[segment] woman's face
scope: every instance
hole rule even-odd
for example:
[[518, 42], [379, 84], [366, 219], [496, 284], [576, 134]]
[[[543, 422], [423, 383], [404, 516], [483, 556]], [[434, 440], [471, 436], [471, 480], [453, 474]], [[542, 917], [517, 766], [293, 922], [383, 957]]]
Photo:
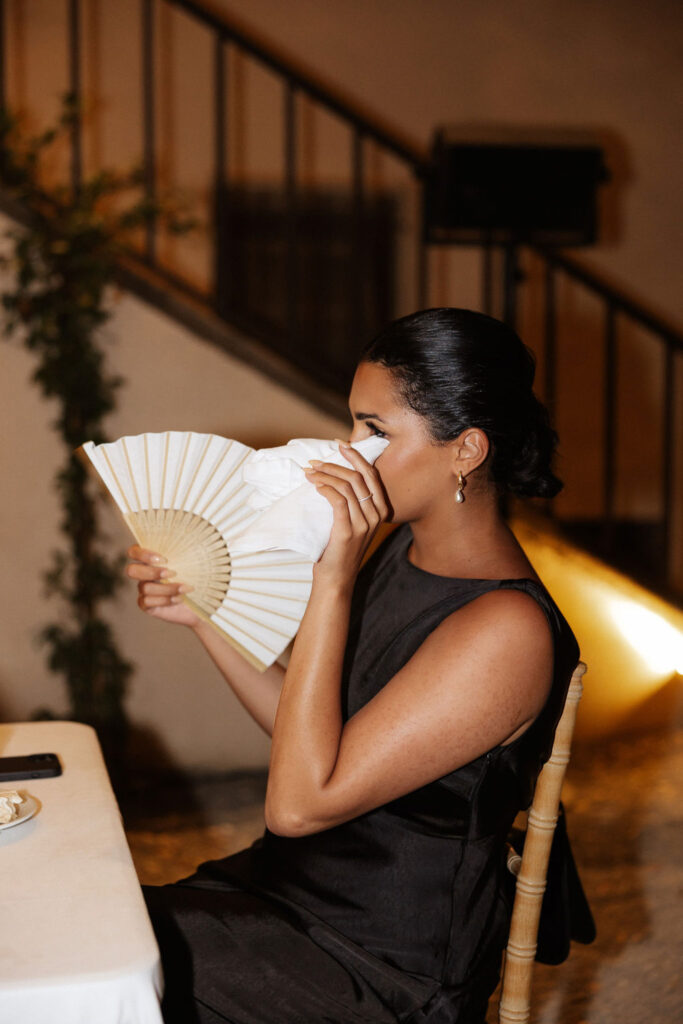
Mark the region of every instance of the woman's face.
[[426, 421], [405, 403], [400, 394], [393, 373], [381, 364], [361, 362], [355, 374], [349, 398], [349, 405], [353, 421], [352, 442], [374, 435], [385, 437], [390, 442], [375, 464], [393, 508], [393, 522], [413, 522], [427, 514], [434, 501], [445, 496], [452, 502], [455, 485], [451, 445], [437, 443], [431, 438]]

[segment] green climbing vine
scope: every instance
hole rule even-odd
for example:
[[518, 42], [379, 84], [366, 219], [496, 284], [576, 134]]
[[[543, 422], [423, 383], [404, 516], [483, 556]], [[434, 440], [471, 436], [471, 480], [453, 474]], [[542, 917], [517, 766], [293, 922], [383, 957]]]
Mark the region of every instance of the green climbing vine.
[[65, 680], [73, 719], [95, 725], [106, 748], [115, 758], [127, 732], [124, 699], [132, 665], [119, 651], [111, 629], [101, 612], [101, 604], [114, 596], [122, 580], [120, 560], [105, 553], [98, 509], [100, 497], [74, 450], [86, 440], [105, 441], [103, 421], [114, 408], [122, 379], [107, 369], [102, 328], [110, 315], [107, 288], [113, 281], [116, 261], [135, 233], [153, 217], [163, 216], [177, 231], [188, 228], [176, 214], [151, 205], [144, 195], [141, 175], [100, 172], [73, 189], [65, 184], [47, 190], [41, 183], [41, 168], [48, 153], [68, 132], [74, 116], [74, 106], [67, 101], [57, 126], [29, 140], [22, 133], [15, 118], [0, 112], [0, 179], [5, 194], [9, 193], [27, 213], [26, 224], [9, 232], [9, 254], [2, 259], [14, 282], [2, 297], [4, 336], [20, 339], [36, 360], [33, 378], [45, 397], [57, 401], [55, 426], [66, 448], [65, 460], [55, 479], [61, 503], [64, 547], [55, 552], [45, 578], [48, 593], [60, 598], [68, 615], [42, 629], [49, 668]]

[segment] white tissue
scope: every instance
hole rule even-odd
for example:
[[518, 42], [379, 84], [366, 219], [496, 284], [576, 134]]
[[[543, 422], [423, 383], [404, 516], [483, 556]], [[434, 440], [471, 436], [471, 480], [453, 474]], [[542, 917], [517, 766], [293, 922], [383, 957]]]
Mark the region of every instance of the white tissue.
[[18, 808], [23, 802], [23, 798], [16, 790], [0, 791], [0, 824], [6, 824], [17, 818], [19, 813]]
[[[333, 521], [333, 513], [330, 504], [305, 477], [304, 469], [312, 459], [349, 467], [336, 442], [308, 438], [291, 440], [286, 446], [255, 451], [246, 459], [243, 468], [243, 479], [255, 488], [249, 500], [250, 507], [265, 510], [241, 535], [231, 541], [230, 550], [236, 553], [283, 549], [302, 553], [316, 562], [328, 543]], [[385, 438], [373, 436], [351, 445], [372, 465], [389, 443]]]

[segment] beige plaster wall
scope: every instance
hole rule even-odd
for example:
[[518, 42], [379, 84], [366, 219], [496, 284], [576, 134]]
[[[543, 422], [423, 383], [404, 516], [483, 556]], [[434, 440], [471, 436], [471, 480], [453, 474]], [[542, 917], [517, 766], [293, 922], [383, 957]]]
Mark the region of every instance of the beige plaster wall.
[[679, 145], [681, 126], [681, 45], [683, 41], [683, 15], [677, 0], [599, 0], [368, 0], [215, 0], [214, 8], [233, 14], [284, 50], [419, 143], [428, 144], [435, 125], [464, 124], [593, 129], [612, 140], [612, 168], [620, 191], [618, 224], [609, 224], [609, 236], [587, 259], [622, 282], [633, 294], [683, 323], [683, 300], [680, 287], [680, 262], [683, 255], [683, 207]]
[[[680, 139], [682, 13], [677, 0], [600, 0], [344, 0], [213, 0], [212, 8], [235, 17], [258, 36], [418, 144], [428, 146], [435, 126], [467, 125], [590, 130], [604, 140], [614, 180], [605, 194], [602, 241], [584, 259], [683, 327], [683, 303], [679, 281], [683, 247]], [[158, 158], [161, 183], [182, 189], [200, 213], [210, 218], [213, 112], [211, 35], [184, 13], [157, 3], [156, 33]], [[82, 0], [84, 57], [82, 64], [87, 116], [86, 166], [126, 166], [141, 156], [140, 8], [136, 0]], [[67, 81], [65, 0], [7, 0], [7, 98], [38, 124], [51, 120]], [[225, 146], [231, 178], [277, 181], [283, 173], [282, 89], [271, 71], [229, 49], [226, 99], [230, 127]], [[337, 119], [301, 100], [298, 171], [302, 182], [349, 180], [350, 136]], [[462, 304], [476, 299], [478, 279], [469, 253], [434, 252], [432, 303]], [[200, 284], [208, 276], [210, 261], [207, 241], [197, 236], [179, 245], [168, 239], [164, 252]], [[393, 186], [402, 179], [397, 166], [368, 149], [368, 179]]]
[[[635, 298], [683, 329], [683, 167], [681, 163], [683, 10], [675, 0], [599, 0], [326, 0], [216, 0], [215, 7], [240, 19], [259, 34], [401, 132], [427, 148], [438, 125], [565, 129], [592, 132], [604, 143], [613, 180], [601, 195], [601, 240], [596, 247], [575, 254]], [[602, 408], [604, 388], [603, 307], [590, 296], [565, 282], [560, 288], [559, 395], [555, 417], [562, 444], [561, 474], [567, 484], [557, 506], [565, 517], [592, 518], [602, 515], [604, 461]], [[657, 519], [662, 507], [663, 452], [661, 425], [664, 361], [653, 337], [620, 322], [617, 448], [617, 514], [628, 519]], [[429, 304], [479, 306], [480, 296], [480, 258], [469, 249], [440, 248], [431, 250]], [[543, 374], [542, 310], [523, 303], [520, 313], [521, 334], [539, 355], [539, 379]], [[676, 523], [676, 571], [683, 574], [683, 448], [675, 453]], [[326, 133], [326, 119], [314, 110], [307, 121], [309, 148], [338, 153], [340, 169], [346, 153]], [[679, 405], [683, 405], [683, 357], [673, 365]], [[380, 180], [395, 181], [381, 160], [377, 172]], [[539, 271], [531, 260], [524, 269], [532, 276]]]
[[[683, 16], [676, 0], [600, 0], [514, 0], [214, 0], [213, 8], [235, 17], [263, 40], [418, 144], [428, 147], [434, 127], [443, 125], [592, 131], [605, 143], [613, 180], [602, 196], [602, 233], [599, 246], [579, 254], [634, 297], [683, 328], [683, 300], [679, 282], [683, 252], [683, 186], [678, 148], [681, 131], [681, 52]], [[156, 135], [160, 186], [184, 195], [207, 229], [182, 239], [161, 237], [160, 257], [200, 288], [211, 283], [211, 192], [213, 168], [213, 54], [211, 33], [168, 4], [156, 3]], [[555, 417], [563, 443], [563, 472], [568, 485], [560, 500], [562, 515], [594, 518], [603, 511], [603, 307], [579, 289], [563, 285], [560, 290], [560, 390]], [[142, 153], [140, 35], [138, 0], [82, 0], [86, 168], [132, 165]], [[620, 322], [617, 451], [617, 513], [624, 518], [657, 518], [661, 509], [663, 444], [660, 430], [663, 362], [651, 337]], [[228, 46], [226, 104], [229, 119], [225, 153], [230, 181], [279, 184], [284, 174], [283, 91], [278, 79], [265, 67]], [[66, 82], [65, 0], [7, 0], [8, 97], [36, 125], [50, 121]], [[350, 181], [352, 148], [350, 130], [315, 104], [299, 97], [297, 174], [302, 185], [339, 184]], [[418, 303], [415, 233], [420, 215], [406, 170], [368, 143], [365, 154], [368, 185], [396, 193], [401, 206], [397, 254], [397, 312], [410, 312]], [[480, 305], [481, 260], [474, 250], [442, 247], [431, 250], [428, 304]], [[534, 302], [521, 305], [521, 334], [537, 350], [543, 372], [542, 309]], [[675, 487], [683, 489], [683, 463], [679, 456]], [[64, 150], [53, 158], [54, 169], [66, 164]], [[533, 280], [539, 269], [528, 261], [525, 270]], [[674, 371], [680, 382], [682, 358]]]
[[[42, 626], [59, 616], [59, 601], [45, 601], [40, 575], [48, 565], [50, 552], [60, 544], [58, 505], [52, 478], [65, 456], [50, 427], [55, 411], [30, 381], [34, 360], [16, 343], [2, 342], [0, 349], [0, 562], [3, 584], [0, 594], [0, 720], [27, 719], [37, 707], [48, 705], [58, 714], [67, 709], [62, 684], [48, 672], [34, 638]], [[110, 437], [167, 429], [206, 431], [236, 438], [255, 447], [279, 444], [294, 436], [339, 436], [345, 425], [322, 414], [251, 369], [192, 336], [186, 330], [129, 295], [112, 295], [112, 317], [105, 328], [110, 369], [126, 378], [117, 410], [107, 424]], [[155, 757], [161, 752], [173, 763], [196, 769], [230, 769], [264, 764], [267, 759], [267, 739], [245, 714], [189, 632], [149, 619], [135, 607], [135, 587], [130, 582], [107, 614], [115, 629], [123, 653], [137, 665], [127, 705], [135, 729], [145, 737], [142, 752]], [[113, 546], [123, 551], [130, 541], [115, 512], [105, 506], [104, 519]], [[8, 223], [0, 218], [0, 235]]]
[[[519, 0], [213, 0], [213, 7], [225, 10], [418, 143], [428, 145], [434, 126], [465, 123], [595, 129], [610, 140], [615, 184], [605, 211], [606, 237], [586, 258], [641, 299], [683, 326], [679, 281], [681, 252], [680, 69], [681, 13], [675, 0], [600, 0]], [[297, 435], [335, 435], [340, 427], [245, 367], [215, 351], [132, 298], [117, 297], [108, 330], [112, 367], [129, 379], [109, 435], [171, 427], [216, 431], [262, 446]], [[24, 718], [40, 703], [63, 709], [64, 698], [33, 645], [33, 635], [52, 615], [42, 596], [39, 575], [57, 541], [58, 512], [50, 481], [62, 456], [49, 428], [52, 414], [30, 383], [31, 361], [21, 348], [5, 345], [0, 352], [0, 479], [4, 498], [0, 522], [0, 557], [5, 583], [0, 621], [0, 717]], [[112, 612], [124, 652], [139, 665], [128, 704], [138, 728], [150, 731], [175, 760], [190, 767], [230, 767], [263, 763], [267, 746], [187, 635], [142, 617], [128, 594]], [[162, 184], [182, 190], [210, 225], [209, 184], [211, 157], [205, 127], [211, 118], [210, 38], [183, 15], [160, 13], [157, 40], [161, 73], [157, 123]], [[83, 0], [88, 133], [85, 140], [86, 167], [129, 166], [141, 153], [138, 0]], [[7, 0], [8, 97], [37, 126], [53, 119], [66, 84], [65, 0]], [[282, 173], [281, 92], [269, 72], [231, 55], [228, 87], [231, 126], [227, 144], [231, 177], [273, 181]], [[659, 453], [639, 457], [634, 403], [643, 408], [643, 425], [657, 418], [655, 368], [643, 371], [625, 406], [623, 505], [634, 514], [647, 514], [655, 506]], [[587, 414], [599, 397], [599, 377], [581, 402], [560, 410], [566, 435], [579, 437], [579, 447], [565, 465], [568, 510], [599, 511], [599, 425]], [[350, 135], [336, 120], [303, 103], [299, 173], [305, 182], [347, 180], [350, 166]], [[477, 304], [480, 270], [471, 252], [433, 252], [431, 303]], [[589, 337], [595, 315], [578, 304], [566, 325], [565, 373], [579, 375], [599, 358]], [[210, 264], [209, 238], [200, 233], [180, 244], [165, 239], [161, 252], [200, 285], [207, 280]], [[401, 169], [369, 150], [368, 174], [375, 185], [401, 188], [406, 196], [404, 227], [407, 235], [416, 215]], [[401, 304], [406, 311], [414, 306], [413, 267], [407, 258], [401, 269]], [[53, 173], [68, 166], [64, 149], [53, 157]], [[111, 536], [124, 540], [112, 518]]]

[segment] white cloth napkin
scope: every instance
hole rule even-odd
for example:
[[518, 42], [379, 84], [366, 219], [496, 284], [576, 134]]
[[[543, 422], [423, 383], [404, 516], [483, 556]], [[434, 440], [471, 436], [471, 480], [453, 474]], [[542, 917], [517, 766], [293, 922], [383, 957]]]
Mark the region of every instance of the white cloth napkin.
[[[236, 553], [282, 549], [302, 553], [316, 562], [328, 543], [333, 521], [333, 513], [330, 504], [305, 477], [304, 469], [312, 459], [349, 467], [336, 442], [306, 438], [291, 440], [287, 445], [254, 451], [244, 462], [243, 479], [255, 488], [248, 502], [252, 508], [264, 510], [241, 535], [231, 541], [230, 548]], [[374, 436], [354, 443], [353, 447], [372, 465], [389, 443], [385, 438]]]

